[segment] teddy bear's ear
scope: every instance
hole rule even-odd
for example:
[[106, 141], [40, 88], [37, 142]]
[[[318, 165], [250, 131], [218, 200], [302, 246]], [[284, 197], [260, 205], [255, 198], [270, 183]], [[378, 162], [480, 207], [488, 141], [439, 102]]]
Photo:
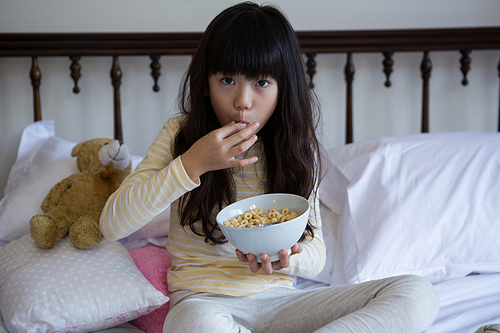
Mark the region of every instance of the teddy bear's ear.
[[86, 141], [78, 143], [74, 148], [73, 148], [71, 152], [71, 156], [73, 157], [77, 156], [78, 153], [80, 149], [83, 145], [85, 142]]

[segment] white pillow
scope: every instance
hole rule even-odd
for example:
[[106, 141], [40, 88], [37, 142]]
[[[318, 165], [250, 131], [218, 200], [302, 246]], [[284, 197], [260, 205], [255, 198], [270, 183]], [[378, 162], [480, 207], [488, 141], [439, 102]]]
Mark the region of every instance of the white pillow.
[[472, 272], [500, 272], [500, 243], [496, 236], [500, 235], [500, 133], [440, 133], [436, 134], [421, 134], [384, 138], [345, 146], [329, 152], [331, 158], [348, 181], [346, 206], [341, 214], [343, 253], [343, 269], [347, 282], [353, 283], [402, 274], [417, 274], [425, 277], [434, 283], [444, 280], [464, 276]]
[[91, 250], [77, 250], [66, 236], [53, 249], [44, 250], [37, 247], [28, 234], [0, 248], [0, 310], [6, 327], [12, 332], [88, 332], [115, 326], [134, 319], [155, 310], [167, 302], [169, 298], [152, 286], [141, 273], [126, 249], [118, 242], [112, 242], [104, 239]]
[[[53, 131], [48, 130], [53, 127], [53, 123], [47, 121], [30, 124], [23, 133], [17, 159], [9, 175], [4, 197], [0, 202], [0, 240], [10, 241], [29, 233], [29, 221], [33, 215], [42, 213], [40, 206], [51, 187], [64, 178], [78, 171], [75, 160], [69, 155], [75, 143], [53, 136]], [[46, 136], [38, 135], [38, 142], [28, 138], [29, 134], [36, 135], [43, 132]], [[24, 145], [29, 142], [29, 149]]]
[[54, 136], [54, 125], [52, 121], [41, 121], [25, 128], [21, 136], [20, 145], [18, 149], [17, 158], [11, 169], [6, 186], [4, 190], [4, 195], [8, 193], [19, 177], [22, 173], [26, 165], [28, 164], [32, 154], [43, 141], [50, 137]]
[[319, 187], [320, 211], [322, 222], [322, 230], [327, 254], [325, 266], [321, 273], [309, 279], [332, 285], [345, 284], [345, 280], [342, 267], [343, 263], [341, 232], [341, 225], [340, 221], [347, 195], [347, 180], [337, 168], [332, 164], [328, 155], [322, 155], [324, 167], [324, 176], [321, 181]]
[[[0, 202], [0, 241], [11, 241], [29, 233], [29, 221], [32, 216], [42, 213], [40, 206], [47, 193], [56, 183], [74, 173], [79, 172], [74, 158], [71, 157], [71, 151], [76, 143], [54, 136], [54, 124], [52, 120], [33, 122], [25, 128], [22, 135], [17, 158], [11, 170], [4, 193], [4, 197]], [[128, 237], [135, 238], [142, 238], [163, 236], [168, 234], [169, 222], [169, 208], [144, 227]], [[138, 156], [132, 156], [132, 168], [136, 167], [142, 157]]]

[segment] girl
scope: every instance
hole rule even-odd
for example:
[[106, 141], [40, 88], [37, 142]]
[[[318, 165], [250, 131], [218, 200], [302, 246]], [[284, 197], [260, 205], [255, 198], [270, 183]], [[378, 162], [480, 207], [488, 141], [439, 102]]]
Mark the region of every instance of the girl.
[[[328, 287], [306, 291], [293, 289], [294, 276], [311, 277], [320, 273], [327, 258], [321, 228], [318, 191], [320, 146], [315, 133], [316, 102], [308, 86], [301, 55], [294, 32], [288, 21], [276, 8], [246, 2], [226, 9], [211, 22], [203, 36], [186, 74], [180, 96], [181, 115], [167, 122], [137, 168], [108, 200], [101, 217], [101, 230], [108, 239], [115, 240], [131, 234], [171, 205], [171, 219], [167, 247], [173, 259], [168, 275], [170, 310], [164, 324], [164, 333], [207, 332], [422, 332], [433, 322], [438, 310], [437, 298], [431, 285], [424, 279], [412, 276], [398, 277], [356, 285]], [[286, 249], [281, 249], [279, 261], [271, 262], [267, 254], [260, 254], [261, 263], [251, 254], [245, 255], [230, 245], [216, 225], [215, 216], [218, 211], [232, 202], [255, 195], [274, 192], [294, 193], [309, 199], [311, 208], [308, 225], [300, 242], [291, 248], [291, 256]]]

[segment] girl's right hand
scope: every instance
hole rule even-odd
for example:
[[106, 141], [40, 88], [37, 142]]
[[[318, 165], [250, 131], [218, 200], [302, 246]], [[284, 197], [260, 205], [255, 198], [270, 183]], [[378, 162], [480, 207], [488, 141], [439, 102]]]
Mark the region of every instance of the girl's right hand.
[[290, 257], [293, 255], [301, 253], [303, 249], [302, 245], [299, 243], [295, 243], [291, 248], [291, 253], [289, 256], [286, 248], [279, 251], [280, 257], [278, 261], [271, 262], [269, 255], [264, 253], [260, 254], [261, 263], [258, 263], [255, 255], [249, 254], [246, 255], [240, 251], [241, 250], [236, 249], [236, 254], [240, 262], [247, 262], [249, 266], [251, 272], [255, 273], [262, 269], [266, 275], [271, 275], [274, 271], [283, 268], [288, 268], [290, 265]]
[[257, 161], [257, 157], [253, 156], [245, 159], [237, 159], [234, 157], [247, 150], [256, 142], [257, 136], [251, 134], [256, 132], [260, 124], [255, 122], [248, 125], [241, 123], [237, 123], [233, 122], [209, 133], [194, 143], [181, 157], [183, 165], [189, 177], [194, 181], [206, 172], [216, 170], [235, 167], [241, 167], [249, 165]]

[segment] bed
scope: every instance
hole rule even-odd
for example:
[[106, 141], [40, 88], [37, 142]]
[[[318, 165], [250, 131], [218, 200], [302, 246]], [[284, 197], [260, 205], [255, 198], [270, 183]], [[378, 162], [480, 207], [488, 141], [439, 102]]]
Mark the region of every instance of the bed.
[[[433, 283], [439, 295], [441, 308], [436, 320], [427, 333], [473, 333], [481, 326], [500, 322], [500, 187], [498, 183], [500, 172], [500, 95], [488, 96], [488, 105], [494, 105], [495, 122], [490, 131], [461, 131], [431, 132], [433, 52], [453, 52], [458, 55], [461, 83], [467, 85], [473, 51], [489, 50], [500, 61], [500, 27], [480, 28], [356, 31], [297, 31], [312, 89], [319, 89], [316, 79], [321, 73], [316, 60], [324, 54], [342, 55], [345, 98], [341, 102], [344, 107], [344, 143], [325, 149], [325, 174], [320, 187], [321, 208], [328, 261], [322, 273], [311, 279], [297, 279], [297, 286], [303, 289], [363, 281], [401, 274], [419, 274]], [[153, 91], [159, 91], [158, 78], [162, 75], [160, 61], [168, 62], [169, 57], [188, 56], [195, 52], [200, 33], [128, 33], [22, 34], [0, 34], [0, 57], [30, 59], [30, 69], [26, 76], [32, 87], [33, 122], [22, 131], [16, 159], [11, 168], [0, 204], [0, 277], [0, 333], [12, 331], [21, 332], [158, 332], [168, 309], [168, 294], [164, 280], [170, 257], [163, 247], [168, 236], [168, 211], [135, 234], [120, 242], [101, 241], [97, 247], [87, 251], [75, 250], [65, 238], [53, 250], [45, 251], [35, 247], [29, 237], [29, 219], [40, 211], [39, 206], [48, 190], [59, 180], [77, 171], [69, 152], [76, 143], [60, 136], [54, 130], [57, 119], [42, 119], [41, 86], [44, 70], [39, 60], [46, 56], [70, 63], [68, 85], [76, 94], [80, 91], [81, 61], [87, 57], [109, 57], [111, 66], [108, 70], [112, 85], [114, 138], [127, 140], [122, 127], [121, 73], [120, 60], [124, 57], [145, 57], [150, 64]], [[354, 140], [365, 125], [355, 126], [356, 111], [352, 96], [360, 93], [353, 84], [357, 54], [377, 54], [381, 56], [385, 87], [391, 87], [394, 57], [407, 51], [420, 57], [419, 118], [418, 131], [407, 134], [382, 136], [365, 140]], [[499, 62], [490, 72], [498, 76], [500, 68]], [[133, 155], [133, 166], [140, 161], [141, 155]]]

